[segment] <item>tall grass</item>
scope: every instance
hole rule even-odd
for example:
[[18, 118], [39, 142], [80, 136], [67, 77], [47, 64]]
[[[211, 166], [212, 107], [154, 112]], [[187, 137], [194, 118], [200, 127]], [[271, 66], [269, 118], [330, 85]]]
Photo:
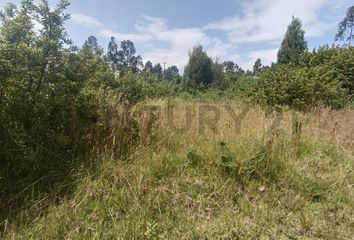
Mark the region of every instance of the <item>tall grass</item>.
[[[243, 104], [239, 102], [209, 102], [205, 108], [206, 102], [176, 100], [145, 101], [139, 108], [131, 109], [138, 131], [139, 144], [131, 140], [131, 129], [127, 132], [122, 125], [131, 126], [113, 113], [105, 118], [105, 125], [92, 140], [98, 141], [96, 152], [102, 159], [92, 172], [82, 171], [77, 179], [76, 189], [71, 195], [60, 199], [59, 204], [51, 204], [47, 211], [40, 211], [35, 207], [41, 205], [41, 200], [34, 201], [32, 208], [22, 211], [17, 218], [5, 220], [3, 237], [9, 239], [224, 239], [351, 239], [354, 235], [353, 225], [354, 207], [354, 164], [352, 127], [349, 121], [354, 113], [350, 111], [337, 111], [318, 109], [306, 114], [298, 114], [302, 123], [301, 138], [297, 140], [292, 137], [293, 131], [292, 111], [283, 109], [281, 117], [277, 112]], [[115, 154], [123, 139], [137, 147], [123, 158]], [[231, 106], [239, 120], [234, 121], [225, 105]], [[215, 115], [212, 109], [220, 111], [219, 121], [214, 122]], [[205, 121], [199, 120], [201, 108], [210, 110], [202, 113]], [[200, 123], [207, 123], [201, 128]]]

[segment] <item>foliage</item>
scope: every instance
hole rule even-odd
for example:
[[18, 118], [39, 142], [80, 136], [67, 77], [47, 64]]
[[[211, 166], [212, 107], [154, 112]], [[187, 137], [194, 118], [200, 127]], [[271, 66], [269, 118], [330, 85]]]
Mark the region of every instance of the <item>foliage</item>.
[[302, 23], [299, 18], [295, 18], [293, 17], [291, 24], [289, 25], [286, 33], [278, 53], [278, 63], [282, 64], [297, 63], [299, 60], [301, 54], [307, 50], [307, 42], [306, 42], [304, 37], [305, 33], [302, 29]]
[[190, 54], [190, 58], [185, 70], [184, 76], [185, 80], [185, 85], [188, 90], [202, 89], [210, 85], [214, 81], [213, 62], [212, 60], [203, 49], [203, 46], [196, 46]]
[[128, 72], [117, 79], [117, 88], [114, 90], [117, 94], [120, 103], [124, 104], [128, 106], [132, 106], [145, 99], [149, 98], [149, 99], [165, 97], [170, 96], [174, 94], [178, 91], [176, 87], [170, 83], [166, 81], [162, 81], [154, 75], [149, 74], [143, 75], [137, 75], [132, 72]]
[[346, 99], [345, 90], [342, 88], [341, 83], [338, 79], [333, 78], [333, 73], [328, 65], [321, 65], [309, 68], [305, 67], [300, 68], [282, 65], [277, 65], [262, 73], [258, 82], [253, 90], [255, 94], [255, 98], [261, 102], [271, 106], [289, 106], [292, 108], [300, 110], [307, 110], [316, 106], [329, 106], [337, 108], [342, 107], [344, 104]]
[[350, 47], [352, 46], [352, 42], [354, 38], [354, 5], [347, 10], [347, 12], [345, 18], [340, 22], [338, 27], [338, 31], [335, 37], [335, 40], [338, 41], [342, 41], [346, 44], [345, 45]]
[[263, 64], [262, 66], [262, 64], [261, 59], [257, 59], [254, 64], [253, 68], [253, 72], [256, 76], [257, 75], [261, 72]]
[[327, 74], [328, 78], [332, 78], [334, 81], [338, 81], [346, 91], [349, 98], [352, 98], [354, 93], [354, 48], [349, 48], [331, 47], [325, 46], [320, 48], [316, 51], [311, 53], [307, 51], [301, 58], [301, 66], [309, 68], [315, 68], [320, 66], [328, 70]]
[[115, 37], [111, 37], [111, 40], [108, 45], [108, 52], [107, 54], [108, 60], [113, 70], [120, 72], [128, 70], [134, 72], [134, 73], [138, 73], [143, 65], [142, 59], [140, 55], [136, 56], [135, 57], [136, 51], [133, 41], [127, 40], [122, 41], [120, 46], [122, 50], [118, 50], [118, 45], [116, 41]]
[[245, 71], [237, 64], [232, 61], [226, 61], [222, 63], [223, 67], [224, 74], [225, 73], [234, 73], [240, 76], [245, 74]]
[[162, 67], [160, 63], [156, 64], [155, 63], [154, 67], [153, 67], [151, 72], [157, 77], [161, 79], [163, 76], [163, 71]]
[[163, 76], [164, 74], [164, 79], [168, 81], [171, 81], [180, 82], [180, 77], [178, 68], [174, 65], [170, 67], [169, 67], [164, 71]]

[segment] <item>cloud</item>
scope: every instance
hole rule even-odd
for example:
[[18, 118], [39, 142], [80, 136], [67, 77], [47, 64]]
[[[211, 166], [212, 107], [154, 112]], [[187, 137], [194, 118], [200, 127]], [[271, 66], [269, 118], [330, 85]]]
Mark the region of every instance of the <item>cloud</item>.
[[197, 28], [193, 27], [189, 28], [169, 28], [167, 19], [153, 17], [146, 15], [141, 15], [141, 19], [134, 27], [134, 33], [124, 33], [115, 31], [107, 27], [95, 18], [81, 14], [72, 14], [72, 20], [77, 23], [92, 28], [97, 28], [100, 35], [107, 38], [114, 37], [120, 40], [131, 40], [136, 43], [146, 44], [150, 43], [163, 42], [165, 47], [152, 47], [147, 51], [142, 54], [143, 59], [158, 63], [167, 62], [168, 65], [176, 65], [182, 72], [188, 60], [188, 52], [195, 46], [199, 44], [204, 46], [212, 57], [216, 57], [225, 58], [230, 47], [228, 44], [224, 44], [220, 39], [214, 37], [208, 36], [202, 28]]
[[[299, 17], [303, 23], [307, 38], [322, 36], [337, 25], [337, 20], [342, 17], [344, 8], [350, 5], [350, 0], [342, 0], [345, 4], [329, 0], [247, 0], [242, 0], [241, 5], [241, 11], [234, 16], [230, 16], [207, 24], [203, 27], [170, 28], [168, 19], [142, 15], [129, 33], [120, 32], [106, 26], [98, 20], [92, 17], [77, 13], [72, 15], [72, 21], [90, 28], [95, 28], [100, 35], [106, 38], [113, 36], [120, 40], [131, 40], [139, 45], [141, 54], [145, 61], [150, 60], [155, 63], [167, 62], [167, 65], [176, 65], [182, 72], [188, 60], [188, 53], [195, 45], [203, 45], [210, 56], [220, 61], [229, 60], [235, 61], [245, 69], [252, 69], [254, 63], [257, 58], [261, 58], [264, 65], [269, 65], [276, 60], [278, 48], [292, 16]], [[226, 39], [219, 38], [225, 33]], [[216, 31], [217, 35], [210, 35]], [[252, 51], [255, 46], [258, 50]]]
[[[227, 44], [223, 43], [220, 39], [207, 35], [202, 28], [169, 28], [167, 19], [161, 18], [157, 18], [145, 15], [141, 15], [142, 21], [135, 25], [135, 28], [139, 34], [131, 36], [131, 39], [141, 40], [141, 42], [146, 42], [159, 41], [167, 43], [168, 47], [164, 48], [154, 48], [150, 51], [146, 52], [142, 55], [144, 59], [148, 59], [154, 62], [167, 62], [168, 65], [176, 65], [182, 72], [188, 60], [188, 53], [195, 45], [203, 45], [207, 50], [210, 56], [224, 58], [227, 54], [227, 50], [231, 47]], [[116, 33], [115, 36], [122, 38], [126, 34]]]
[[279, 44], [291, 19], [291, 16], [299, 17], [303, 22], [304, 28], [308, 37], [314, 37], [323, 35], [327, 30], [333, 26], [333, 23], [328, 21], [323, 21], [320, 17], [320, 11], [330, 0], [299, 0], [295, 1], [291, 0], [253, 0], [242, 3], [242, 12], [240, 15], [207, 24], [206, 28], [204, 29], [224, 31], [227, 35], [230, 42], [238, 44], [249, 43], [258, 43], [263, 42]]
[[219, 39], [209, 37], [204, 33], [202, 29], [198, 28], [181, 28], [169, 29], [167, 24], [168, 20], [161, 18], [155, 18], [145, 15], [141, 15], [145, 21], [138, 24], [134, 27], [142, 34], [151, 35], [152, 39], [166, 42], [170, 44], [174, 47], [187, 47], [189, 48], [197, 44], [207, 45], [215, 43], [219, 43]]
[[129, 34], [119, 33], [107, 28], [103, 28], [105, 29], [102, 29], [98, 32], [103, 36], [109, 38], [113, 36], [114, 37], [117, 39], [130, 40], [134, 42], [146, 42], [152, 40], [151, 36], [147, 34]]
[[71, 16], [71, 20], [76, 23], [89, 27], [99, 28], [104, 26], [105, 25], [98, 20], [94, 18], [93, 17], [78, 13], [72, 13]]
[[274, 48], [272, 49], [268, 49], [262, 50], [252, 51], [245, 57], [241, 60], [240, 64], [243, 68], [248, 69], [252, 69], [255, 62], [258, 58], [261, 59], [263, 65], [265, 66], [269, 66], [273, 63], [271, 62], [275, 62], [277, 58], [278, 48]]

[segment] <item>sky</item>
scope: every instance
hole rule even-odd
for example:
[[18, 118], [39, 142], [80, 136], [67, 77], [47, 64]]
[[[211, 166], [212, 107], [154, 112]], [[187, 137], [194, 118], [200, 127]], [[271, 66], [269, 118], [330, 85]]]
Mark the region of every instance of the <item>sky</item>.
[[[298, 17], [302, 20], [306, 38], [310, 49], [326, 44], [332, 44], [336, 33], [338, 24], [344, 17], [347, 9], [354, 4], [354, 0], [149, 0], [101, 0], [97, 1], [79, 0], [72, 0], [71, 5], [67, 10], [71, 15], [71, 19], [65, 24], [70, 37], [77, 46], [81, 46], [89, 35], [93, 35], [97, 37], [101, 46], [106, 48], [112, 35], [119, 41], [131, 39], [135, 44], [137, 51], [143, 58], [144, 63], [149, 60], [155, 63], [166, 63], [166, 66], [176, 65], [183, 72], [184, 67], [187, 63], [190, 50], [197, 45], [203, 45], [209, 56], [220, 61], [232, 60], [245, 69], [251, 69], [256, 59], [260, 58], [265, 66], [274, 62], [282, 39], [293, 16]], [[0, 5], [3, 6], [9, 0], [0, 0]], [[51, 6], [55, 6], [57, 1], [49, 0]]]

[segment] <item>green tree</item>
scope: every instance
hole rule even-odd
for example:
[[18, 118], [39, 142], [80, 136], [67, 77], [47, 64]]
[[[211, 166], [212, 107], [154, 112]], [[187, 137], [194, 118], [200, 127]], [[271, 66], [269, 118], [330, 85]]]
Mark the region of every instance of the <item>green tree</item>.
[[282, 64], [297, 63], [302, 53], [304, 53], [307, 49], [307, 43], [305, 40], [305, 32], [302, 28], [302, 22], [297, 18], [293, 17], [291, 23], [288, 27], [287, 31], [281, 45], [280, 49], [278, 53], [278, 63]]
[[111, 37], [111, 39], [108, 45], [107, 57], [110, 65], [112, 69], [116, 71], [117, 70], [119, 58], [118, 53], [118, 43], [117, 45], [115, 37]]
[[235, 70], [236, 64], [232, 61], [226, 61], [222, 63], [223, 67], [223, 70], [225, 73], [230, 72], [234, 72]]
[[163, 76], [163, 71], [162, 67], [160, 63], [156, 64], [155, 64], [152, 70], [152, 73], [158, 77], [160, 80]]
[[[0, 69], [4, 74], [0, 74], [0, 157], [1, 161], [0, 176], [0, 188], [4, 189], [3, 184], [14, 190], [19, 189], [30, 182], [54, 171], [65, 170], [73, 156], [77, 155], [82, 149], [81, 139], [93, 125], [97, 119], [96, 108], [97, 101], [93, 101], [92, 93], [85, 93], [85, 86], [93, 77], [109, 79], [106, 60], [98, 53], [94, 41], [88, 41], [83, 50], [78, 52], [73, 48], [65, 30], [64, 25], [69, 16], [66, 12], [69, 2], [63, 0], [55, 7], [49, 6], [48, 1], [43, 0], [35, 3], [28, 0], [21, 2], [18, 8], [12, 4], [6, 6], [1, 14], [0, 39]], [[33, 20], [39, 23], [39, 31], [34, 31]]]
[[262, 66], [263, 66], [261, 62], [261, 59], [257, 59], [254, 64], [253, 69], [253, 71], [254, 75], [258, 75], [261, 71], [262, 70]]
[[84, 79], [85, 83], [85, 87], [97, 89], [102, 87], [105, 88], [109, 87], [114, 89], [115, 85], [114, 76], [114, 72], [109, 66], [106, 59], [103, 55], [103, 49], [99, 45], [96, 37], [90, 36], [85, 42], [78, 54], [80, 66], [78, 71], [80, 76]]
[[137, 73], [139, 71], [139, 67], [143, 66], [141, 55], [135, 56], [136, 52], [136, 49], [133, 42], [129, 40], [126, 40], [121, 42], [121, 50], [117, 52], [118, 60], [118, 61], [123, 68], [124, 69], [129, 68], [133, 73]]
[[191, 88], [196, 87], [198, 88], [203, 87], [210, 85], [214, 81], [213, 62], [212, 60], [203, 49], [203, 46], [196, 46], [190, 54], [189, 62], [185, 68], [185, 81], [187, 88]]
[[152, 73], [153, 69], [153, 65], [151, 61], [147, 61], [145, 64], [143, 71], [145, 72]]
[[352, 46], [352, 42], [354, 37], [354, 5], [347, 10], [346, 16], [339, 24], [338, 28], [339, 28], [335, 38], [336, 41], [343, 41], [347, 45], [350, 47]]
[[169, 81], [172, 81], [180, 77], [178, 68], [177, 67], [173, 65], [174, 66], [169, 67], [165, 70], [163, 74], [165, 79]]
[[235, 66], [235, 71], [237, 75], [242, 76], [240, 75], [245, 75], [245, 71], [237, 64]]
[[94, 36], [89, 36], [87, 40], [85, 42], [82, 47], [82, 51], [86, 54], [91, 56], [100, 55], [102, 54], [103, 50], [98, 44], [98, 41], [96, 37]]

